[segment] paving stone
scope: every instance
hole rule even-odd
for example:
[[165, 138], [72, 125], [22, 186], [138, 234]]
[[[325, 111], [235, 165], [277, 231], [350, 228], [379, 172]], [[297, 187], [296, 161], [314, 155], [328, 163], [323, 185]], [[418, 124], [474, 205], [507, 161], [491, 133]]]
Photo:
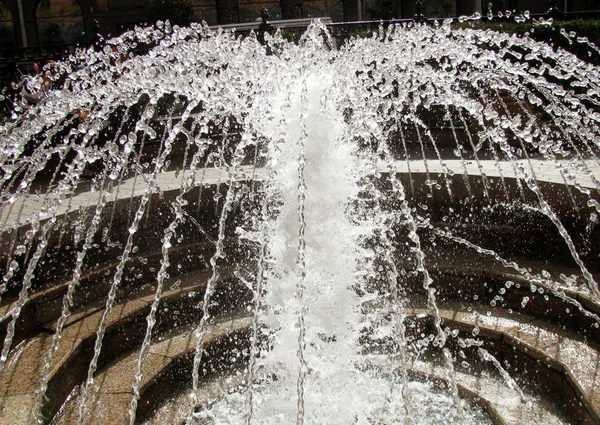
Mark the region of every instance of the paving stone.
[[31, 412], [33, 405], [33, 398], [27, 394], [25, 395], [13, 395], [9, 396], [3, 395], [0, 399], [0, 425], [13, 425], [19, 423], [31, 423], [33, 418]]

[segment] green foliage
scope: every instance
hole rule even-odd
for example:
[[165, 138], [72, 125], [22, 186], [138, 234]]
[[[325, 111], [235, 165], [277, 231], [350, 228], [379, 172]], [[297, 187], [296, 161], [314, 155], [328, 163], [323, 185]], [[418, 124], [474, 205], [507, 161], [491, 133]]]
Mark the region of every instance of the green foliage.
[[281, 32], [282, 38], [289, 42], [294, 42], [295, 35], [293, 31], [286, 29], [282, 29]]

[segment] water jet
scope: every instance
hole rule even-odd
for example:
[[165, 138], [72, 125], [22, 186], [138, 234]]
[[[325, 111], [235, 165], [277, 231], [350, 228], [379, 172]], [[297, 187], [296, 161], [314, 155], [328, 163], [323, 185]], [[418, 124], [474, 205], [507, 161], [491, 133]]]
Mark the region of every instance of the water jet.
[[600, 75], [596, 67], [531, 39], [492, 32], [415, 24], [393, 26], [367, 39], [353, 39], [336, 51], [324, 25], [314, 22], [296, 46], [278, 34], [265, 36], [266, 48], [253, 36], [244, 39], [199, 25], [172, 29], [168, 23], [134, 31], [44, 70], [57, 87], [37, 106], [19, 113], [2, 127], [2, 328], [0, 423], [283, 423], [372, 424], [479, 423], [600, 423], [597, 369], [600, 333], [598, 266]]

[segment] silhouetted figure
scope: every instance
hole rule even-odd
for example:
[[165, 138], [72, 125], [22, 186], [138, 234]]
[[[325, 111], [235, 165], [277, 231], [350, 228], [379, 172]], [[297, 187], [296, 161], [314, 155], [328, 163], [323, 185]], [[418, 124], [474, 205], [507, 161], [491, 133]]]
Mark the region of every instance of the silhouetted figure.
[[265, 40], [264, 36], [265, 32], [270, 33], [268, 34], [273, 35], [275, 28], [267, 22], [270, 16], [267, 8], [263, 8], [261, 11], [261, 16], [262, 21], [258, 28], [258, 32], [257, 37], [258, 41], [263, 45], [265, 44]]
[[418, 23], [422, 23], [426, 21], [426, 19], [422, 12], [423, 7], [422, 2], [422, 0], [417, 0], [415, 4], [415, 12], [414, 21]]

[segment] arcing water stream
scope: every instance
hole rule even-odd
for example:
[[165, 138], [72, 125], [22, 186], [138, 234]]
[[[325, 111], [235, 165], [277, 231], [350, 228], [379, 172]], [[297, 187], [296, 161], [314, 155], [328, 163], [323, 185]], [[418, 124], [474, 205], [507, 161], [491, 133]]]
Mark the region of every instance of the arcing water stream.
[[[126, 300], [148, 297], [143, 335], [122, 349], [135, 357], [135, 372], [124, 403], [127, 421], [135, 424], [147, 385], [145, 373], [159, 343], [175, 334], [192, 335], [190, 366], [180, 414], [190, 423], [247, 424], [364, 424], [489, 423], [488, 415], [468, 400], [470, 375], [515, 396], [507, 411], [520, 411], [519, 423], [568, 423], [567, 407], [541, 408], [535, 404], [540, 388], [529, 388], [497, 344], [479, 336], [479, 322], [501, 307], [510, 315], [544, 316], [543, 307], [526, 307], [531, 298], [555, 299], [567, 306], [569, 329], [583, 338], [596, 339], [600, 293], [594, 274], [598, 267], [600, 72], [572, 55], [529, 39], [486, 31], [456, 30], [447, 22], [435, 27], [412, 25], [392, 27], [371, 38], [351, 40], [337, 51], [324, 26], [313, 23], [296, 46], [277, 35], [268, 38], [268, 50], [253, 37], [242, 39], [200, 26], [171, 29], [168, 24], [134, 31], [49, 68], [29, 84], [41, 87], [44, 77], [57, 85], [37, 107], [19, 112], [2, 129], [0, 192], [4, 273], [0, 290], [4, 301], [6, 330], [0, 363], [5, 378], [33, 343], [14, 345], [22, 318], [43, 292], [56, 285], [65, 288], [58, 312], [40, 327], [54, 332], [45, 346], [40, 372], [32, 380], [25, 422], [45, 423], [55, 415], [52, 381], [75, 321], [87, 316], [87, 299], [98, 313], [84, 373], [70, 398], [81, 403], [75, 414], [63, 407], [62, 420], [87, 424], [105, 393], [97, 377], [110, 367], [112, 318]], [[233, 339], [231, 353], [218, 369], [242, 376], [242, 383], [207, 401], [205, 391], [215, 325], [249, 314], [247, 343]], [[194, 307], [179, 313], [186, 325], [164, 330], [170, 314], [165, 293], [179, 290], [177, 277], [202, 265], [208, 272], [200, 299], [189, 291]], [[474, 256], [490, 269], [504, 268], [499, 289], [485, 279], [453, 287], [442, 280], [444, 266], [466, 274]], [[104, 274], [104, 289], [85, 285], [93, 273]], [[506, 230], [521, 229], [524, 240], [502, 240]], [[544, 269], [552, 264], [564, 265], [573, 275], [560, 274]], [[466, 313], [462, 328], [447, 311]], [[537, 271], [530, 268], [531, 260], [546, 261]], [[485, 407], [503, 401], [500, 390]], [[556, 246], [541, 249], [537, 238]], [[561, 323], [564, 312], [548, 320]], [[471, 327], [467, 312], [478, 317]], [[156, 267], [145, 266], [153, 254]], [[202, 253], [189, 247], [208, 246]]]

